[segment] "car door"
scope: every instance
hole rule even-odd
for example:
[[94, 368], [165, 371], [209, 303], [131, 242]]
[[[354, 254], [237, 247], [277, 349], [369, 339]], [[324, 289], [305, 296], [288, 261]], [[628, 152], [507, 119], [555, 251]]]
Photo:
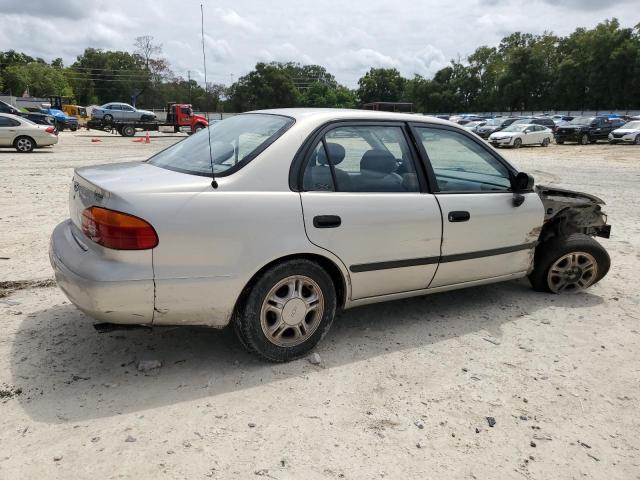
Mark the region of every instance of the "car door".
[[431, 286], [432, 288], [491, 279], [495, 280], [523, 275], [530, 267], [534, 250], [544, 216], [544, 208], [538, 195], [532, 191], [515, 195], [511, 190], [511, 183], [516, 173], [512, 167], [488, 147], [471, 136], [446, 126], [423, 126], [414, 123], [413, 130], [417, 143], [426, 162], [430, 181], [443, 214], [443, 237], [440, 264]]
[[127, 104], [121, 104], [122, 114], [122, 116], [124, 120], [135, 121], [140, 119], [139, 115], [135, 109], [131, 106]]
[[405, 126], [400, 123], [342, 123], [330, 125], [314, 137], [310, 143], [304, 162], [300, 193], [307, 236], [312, 243], [332, 253], [340, 259], [350, 272], [351, 299], [357, 299], [424, 289], [428, 287], [436, 271], [440, 253], [442, 222], [441, 212], [434, 195], [427, 193], [425, 175], [416, 166], [416, 152], [408, 140]]

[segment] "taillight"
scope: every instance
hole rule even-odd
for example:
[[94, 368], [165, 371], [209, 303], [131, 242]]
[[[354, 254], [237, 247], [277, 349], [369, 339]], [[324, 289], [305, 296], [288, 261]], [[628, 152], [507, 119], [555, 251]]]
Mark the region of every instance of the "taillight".
[[104, 247], [121, 250], [139, 250], [152, 249], [158, 245], [158, 237], [153, 226], [138, 217], [120, 212], [99, 207], [91, 207], [84, 210], [82, 214], [82, 232], [93, 241]]
[[55, 130], [53, 127], [49, 127], [45, 129], [46, 132], [52, 134], [56, 131]]

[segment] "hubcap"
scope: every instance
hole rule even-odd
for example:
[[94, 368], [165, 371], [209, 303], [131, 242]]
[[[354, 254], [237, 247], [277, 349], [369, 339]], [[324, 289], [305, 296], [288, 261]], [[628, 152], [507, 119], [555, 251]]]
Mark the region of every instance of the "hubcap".
[[571, 292], [575, 292], [583, 290], [592, 285], [597, 276], [597, 262], [593, 256], [584, 252], [573, 252], [563, 256], [554, 263], [549, 270], [547, 278], [549, 287], [554, 293]]
[[324, 298], [321, 290], [317, 283], [309, 277], [297, 275], [285, 278], [276, 284], [268, 293], [263, 302], [260, 315], [262, 331], [268, 340], [275, 345], [283, 347], [290, 347], [299, 345], [312, 336], [321, 322], [324, 311]]
[[27, 151], [29, 150], [31, 146], [31, 142], [29, 140], [25, 139], [19, 139], [17, 143], [18, 148], [22, 151]]

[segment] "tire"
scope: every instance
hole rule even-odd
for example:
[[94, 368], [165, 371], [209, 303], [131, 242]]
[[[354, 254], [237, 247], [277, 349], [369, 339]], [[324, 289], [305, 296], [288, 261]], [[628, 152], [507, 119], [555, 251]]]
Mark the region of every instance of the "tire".
[[337, 301], [336, 291], [330, 276], [324, 269], [314, 262], [304, 259], [296, 259], [277, 264], [265, 271], [243, 294], [233, 320], [235, 332], [241, 344], [250, 352], [270, 362], [286, 362], [302, 357], [315, 347], [328, 331], [334, 319]]
[[565, 144], [564, 143], [564, 140], [558, 140], [557, 138], [556, 143], [556, 144], [561, 145]]
[[56, 127], [57, 131], [60, 132], [64, 131], [64, 124], [60, 122], [57, 122]]
[[550, 143], [550, 139], [547, 137], [545, 138], [544, 138], [541, 144], [542, 147], [548, 147]]
[[155, 119], [155, 115], [145, 115], [147, 114], [140, 116], [140, 121], [145, 122], [152, 121]]
[[134, 127], [130, 125], [125, 125], [121, 127], [120, 132], [122, 136], [127, 137], [132, 137], [135, 135], [136, 131], [135, 127]]
[[[550, 293], [579, 292], [597, 283], [608, 273], [610, 266], [610, 258], [604, 247], [591, 237], [580, 233], [576, 233], [565, 237], [555, 237], [537, 246], [534, 262], [534, 268], [529, 277], [533, 290]], [[594, 265], [593, 270], [589, 265]]]
[[78, 126], [76, 125], [72, 125], [70, 128], [70, 130], [75, 132], [76, 131], [78, 130]]
[[578, 142], [582, 145], [586, 145], [589, 144], [590, 140], [589, 141], [589, 137], [587, 134], [583, 134], [580, 138], [580, 142]]
[[15, 149], [19, 153], [29, 153], [33, 151], [36, 146], [36, 142], [30, 137], [26, 136], [22, 136], [15, 139], [14, 144]]
[[114, 123], [113, 122], [113, 116], [109, 114], [107, 114], [103, 116], [103, 123], [108, 124]]
[[640, 145], [640, 134], [638, 134], [635, 138], [634, 144], [636, 145]]
[[193, 133], [196, 133], [200, 131], [206, 127], [203, 124], [199, 123], [194, 126]]
[[514, 141], [513, 148], [517, 149], [521, 147], [522, 145], [522, 140], [520, 138], [516, 138]]

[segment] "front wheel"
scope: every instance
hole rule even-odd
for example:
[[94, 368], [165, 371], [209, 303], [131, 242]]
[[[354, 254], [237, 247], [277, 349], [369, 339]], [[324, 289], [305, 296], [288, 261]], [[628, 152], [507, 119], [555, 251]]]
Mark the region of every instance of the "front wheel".
[[514, 140], [513, 147], [517, 149], [521, 147], [522, 145], [522, 140], [519, 138], [517, 138]]
[[635, 143], [636, 145], [640, 145], [640, 134], [638, 134], [635, 138], [634, 144]]
[[585, 145], [589, 144], [590, 140], [588, 135], [587, 134], [583, 134], [580, 138], [580, 143], [581, 145]]
[[545, 292], [558, 293], [578, 292], [586, 289], [598, 282], [606, 275], [610, 267], [610, 258], [604, 247], [591, 237], [580, 233], [576, 233], [565, 237], [555, 237], [537, 247], [534, 263], [534, 268], [529, 277], [530, 282], [535, 290]]
[[304, 356], [319, 342], [329, 329], [335, 316], [337, 297], [331, 277], [324, 269], [314, 262], [304, 259], [285, 261], [269, 269], [261, 275], [246, 294], [238, 308], [234, 320], [235, 331], [242, 345], [251, 352], [269, 361], [276, 362], [285, 362]]
[[193, 129], [193, 133], [196, 133], [200, 131], [205, 128], [203, 124], [199, 123], [195, 125]]
[[564, 143], [564, 140], [562, 140], [556, 139], [556, 144], [561, 145], [565, 144]]

